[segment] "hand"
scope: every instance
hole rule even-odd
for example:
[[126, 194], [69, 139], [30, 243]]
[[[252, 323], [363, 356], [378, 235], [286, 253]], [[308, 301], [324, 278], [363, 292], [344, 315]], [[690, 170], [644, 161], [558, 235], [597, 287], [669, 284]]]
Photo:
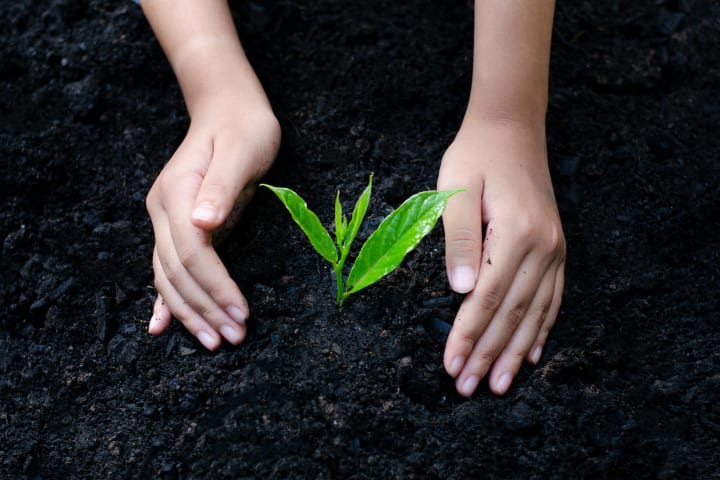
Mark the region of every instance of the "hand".
[[[535, 365], [539, 362], [546, 339], [560, 308], [564, 282], [565, 242], [548, 169], [544, 128], [499, 121], [473, 121], [467, 119], [443, 158], [437, 189], [467, 189], [450, 199], [443, 216], [446, 242], [446, 263], [449, 282], [454, 291], [467, 294], [458, 312], [447, 341], [444, 357], [445, 370], [454, 378], [459, 394], [470, 397], [482, 379], [489, 371], [489, 386], [494, 393], [501, 395], [508, 390], [524, 359]], [[483, 225], [487, 231], [483, 241]]]
[[153, 266], [158, 294], [149, 328], [151, 334], [158, 335], [168, 327], [174, 314], [209, 351], [218, 348], [223, 337], [232, 344], [240, 344], [246, 335], [245, 322], [249, 313], [247, 302], [218, 257], [213, 247], [213, 237], [232, 227], [242, 209], [252, 196], [258, 181], [270, 166], [278, 150], [280, 139], [279, 123], [266, 105], [257, 107], [225, 95], [217, 95], [215, 100], [205, 102], [195, 108], [191, 124], [185, 139], [154, 182], [146, 200], [156, 239], [153, 257]]

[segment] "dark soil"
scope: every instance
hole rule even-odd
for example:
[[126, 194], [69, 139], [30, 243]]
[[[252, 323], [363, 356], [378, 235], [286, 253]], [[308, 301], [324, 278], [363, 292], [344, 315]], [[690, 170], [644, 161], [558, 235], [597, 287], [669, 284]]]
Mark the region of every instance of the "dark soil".
[[[557, 2], [548, 126], [550, 161], [569, 246], [565, 302], [539, 368], [525, 366], [507, 396], [497, 399], [484, 384], [470, 401], [460, 397], [441, 367], [444, 332], [462, 298], [451, 293], [445, 278], [441, 227], [395, 273], [349, 300], [342, 312], [335, 307], [332, 275], [270, 192], [261, 191], [240, 225], [220, 250], [254, 310], [253, 329], [244, 345], [208, 354], [178, 323], [158, 339], [145, 334], [154, 296], [150, 260], [153, 238], [143, 199], [150, 185], [184, 135], [188, 120], [176, 82], [139, 8], [129, 1], [71, 0], [4, 1], [0, 10], [0, 241], [0, 478], [719, 478], [720, 452], [720, 139], [720, 7], [713, 0]], [[284, 147], [267, 181], [297, 189], [329, 224], [337, 188], [350, 204], [375, 172], [371, 224], [415, 191], [434, 187], [440, 159], [459, 125], [469, 89], [472, 39], [471, 1], [276, 1], [263, 6], [237, 5], [239, 30], [283, 126]]]

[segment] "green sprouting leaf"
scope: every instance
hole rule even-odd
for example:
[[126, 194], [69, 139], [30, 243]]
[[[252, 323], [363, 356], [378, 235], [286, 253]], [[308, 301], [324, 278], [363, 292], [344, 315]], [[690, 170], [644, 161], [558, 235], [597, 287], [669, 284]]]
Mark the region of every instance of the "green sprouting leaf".
[[371, 194], [372, 186], [372, 175], [370, 175], [368, 185], [364, 190], [355, 205], [353, 211], [351, 219], [348, 226], [348, 231], [344, 243], [339, 243], [345, 252], [349, 251], [350, 246], [357, 234], [364, 219], [368, 206]]
[[346, 236], [347, 230], [347, 222], [342, 213], [342, 207], [339, 199], [340, 197], [340, 191], [337, 192], [335, 203], [335, 231], [337, 243], [338, 245], [342, 245]]
[[422, 239], [432, 230], [443, 211], [448, 199], [461, 190], [439, 192], [431, 191], [418, 193], [409, 198], [399, 207], [383, 220], [379, 227], [368, 239], [362, 247], [347, 279], [345, 297], [370, 285], [391, 272], [401, 263], [405, 256], [417, 246]]
[[285, 206], [294, 220], [307, 236], [312, 245], [319, 254], [328, 261], [334, 264], [338, 261], [338, 253], [332, 239], [327, 231], [323, 226], [315, 213], [308, 209], [306, 202], [296, 193], [290, 189], [263, 184], [260, 185], [273, 191]]

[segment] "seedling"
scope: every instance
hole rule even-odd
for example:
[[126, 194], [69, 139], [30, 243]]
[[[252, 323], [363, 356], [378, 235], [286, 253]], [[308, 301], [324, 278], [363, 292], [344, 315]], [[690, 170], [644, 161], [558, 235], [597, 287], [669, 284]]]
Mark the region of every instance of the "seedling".
[[449, 198], [462, 190], [444, 191], [427, 191], [418, 193], [410, 197], [382, 221], [377, 230], [370, 235], [360, 250], [345, 282], [343, 275], [343, 271], [352, 243], [358, 232], [367, 210], [371, 194], [372, 174], [367, 185], [355, 205], [350, 220], [343, 213], [338, 190], [335, 201], [335, 242], [331, 237], [315, 213], [308, 209], [306, 202], [296, 193], [290, 189], [261, 184], [274, 192], [290, 213], [293, 219], [306, 235], [316, 251], [331, 264], [336, 276], [337, 290], [336, 302], [341, 306], [350, 295], [376, 282], [396, 269], [408, 253], [413, 250], [426, 235], [432, 230], [443, 211]]

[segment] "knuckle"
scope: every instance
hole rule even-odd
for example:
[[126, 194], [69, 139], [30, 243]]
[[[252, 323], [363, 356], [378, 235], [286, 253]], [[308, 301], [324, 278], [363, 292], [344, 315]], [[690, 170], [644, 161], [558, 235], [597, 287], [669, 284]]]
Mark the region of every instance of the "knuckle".
[[263, 119], [263, 123], [265, 130], [272, 140], [274, 138], [274, 143], [279, 144], [281, 140], [282, 135], [282, 131], [280, 123], [275, 115], [269, 114]]
[[503, 357], [503, 362], [514, 366], [522, 364], [527, 353], [516, 348], [508, 349], [504, 351], [502, 355]]
[[[452, 174], [454, 169], [450, 166], [452, 154], [448, 153], [452, 151], [452, 145], [445, 154], [442, 160], [442, 164], [438, 176], [436, 187], [439, 190], [450, 190], [459, 187], [458, 177]], [[451, 207], [454, 202], [448, 202]]]
[[217, 283], [210, 286], [208, 292], [209, 296], [220, 304], [231, 303], [224, 300], [229, 297], [229, 296], [225, 287], [221, 283]]
[[507, 225], [506, 228], [514, 233], [512, 236], [518, 244], [528, 245], [541, 250], [550, 255], [554, 255], [562, 258], [565, 252], [566, 244], [561, 225], [554, 221], [539, 221], [535, 218], [529, 215], [522, 215], [513, 219], [512, 225]]
[[475, 254], [480, 251], [480, 241], [477, 234], [472, 229], [466, 228], [458, 228], [448, 234], [447, 245], [449, 253], [455, 256], [470, 256]]
[[549, 226], [546, 230], [542, 240], [542, 248], [548, 253], [560, 256], [564, 254], [565, 248], [565, 241], [561, 227], [553, 222]]
[[460, 331], [458, 341], [468, 347], [472, 347], [474, 346], [477, 339], [471, 332], [465, 332], [461, 332]]
[[145, 204], [146, 210], [151, 217], [156, 213], [160, 204], [157, 183], [155, 183], [151, 188], [146, 196], [145, 200]]
[[535, 316], [536, 318], [536, 322], [537, 330], [540, 330], [545, 322], [549, 312], [550, 306], [549, 302], [541, 307], [540, 306], [539, 310]]
[[547, 338], [550, 332], [554, 326], [556, 322], [556, 318], [548, 316], [543, 323], [538, 332], [538, 338]]
[[518, 364], [522, 364], [522, 363], [528, 352], [516, 349], [512, 349], [509, 353], [510, 358], [513, 363], [517, 365]]
[[194, 320], [186, 311], [182, 311], [174, 314], [174, 315], [183, 325], [190, 333], [194, 335], [197, 333], [198, 329]]
[[497, 355], [494, 351], [490, 350], [487, 350], [482, 352], [479, 357], [482, 363], [489, 366], [490, 365], [494, 362], [497, 357]]
[[495, 312], [499, 307], [501, 303], [502, 299], [497, 289], [493, 288], [480, 293], [479, 304], [481, 309], [488, 312]]
[[456, 329], [453, 333], [455, 338], [453, 339], [454, 343], [458, 344], [462, 346], [462, 350], [467, 353], [471, 352], [476, 343], [478, 336], [474, 335], [472, 331]]
[[535, 239], [537, 234], [536, 227], [533, 220], [530, 216], [524, 214], [515, 219], [513, 227], [515, 238], [521, 243], [527, 243]]
[[492, 350], [484, 350], [478, 354], [476, 366], [478, 372], [482, 372], [487, 371], [497, 358], [497, 353]]
[[183, 273], [183, 269], [182, 265], [178, 263], [179, 264], [167, 264], [163, 266], [163, 270], [168, 281], [171, 285], [177, 285]]
[[514, 331], [517, 329], [525, 315], [525, 305], [517, 305], [509, 310], [506, 315], [506, 321], [508, 326]]
[[190, 270], [197, 265], [199, 258], [199, 253], [198, 249], [194, 248], [184, 248], [177, 252], [180, 259], [180, 263], [187, 269]]
[[152, 187], [146, 196], [145, 201], [145, 207], [147, 212], [151, 215], [152, 215], [155, 203], [155, 200], [153, 192], [153, 188]]
[[167, 170], [163, 170], [157, 178], [151, 190], [155, 190], [157, 196], [162, 198], [167, 191], [173, 191], [174, 183], [176, 187], [176, 182], [171, 178], [172, 176], [168, 174]]
[[203, 305], [198, 312], [202, 318], [210, 321], [214, 319], [218, 318], [218, 309], [207, 305]]
[[566, 261], [567, 253], [567, 243], [565, 237], [560, 229], [560, 235], [558, 244], [555, 251], [558, 259], [558, 263], [563, 263]]
[[538, 333], [538, 338], [542, 338], [543, 339], [548, 337], [551, 329], [552, 329], [554, 322], [552, 321], [544, 321], [541, 326]]

